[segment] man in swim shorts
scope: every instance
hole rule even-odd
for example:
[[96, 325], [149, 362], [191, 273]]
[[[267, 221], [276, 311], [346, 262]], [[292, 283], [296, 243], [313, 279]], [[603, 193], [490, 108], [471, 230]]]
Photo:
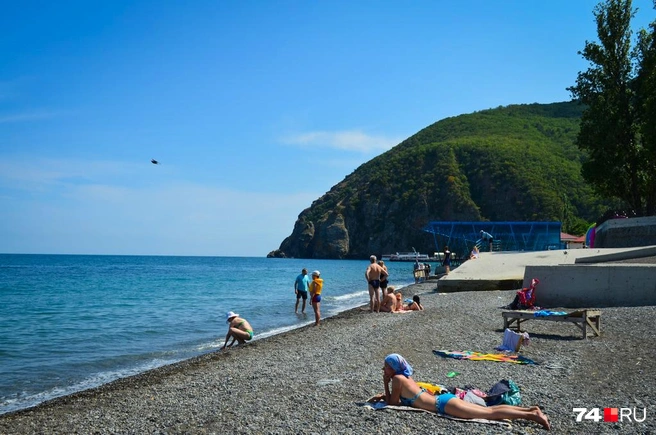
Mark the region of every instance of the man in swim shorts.
[[375, 255], [370, 255], [370, 264], [365, 272], [365, 279], [367, 280], [370, 299], [370, 312], [377, 311], [375, 312], [380, 312], [381, 297], [379, 292], [381, 279], [387, 278], [387, 274], [381, 266], [376, 263], [377, 259]]
[[295, 313], [297, 313], [298, 308], [300, 299], [303, 298], [302, 309], [301, 313], [305, 313], [306, 302], [308, 297], [308, 293], [309, 285], [311, 281], [308, 275], [307, 269], [303, 268], [301, 274], [298, 275], [295, 281], [294, 288], [296, 296]]

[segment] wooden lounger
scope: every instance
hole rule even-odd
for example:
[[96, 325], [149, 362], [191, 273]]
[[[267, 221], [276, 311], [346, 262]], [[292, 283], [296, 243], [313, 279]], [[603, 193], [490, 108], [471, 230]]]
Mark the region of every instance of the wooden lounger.
[[535, 316], [535, 311], [529, 310], [519, 310], [515, 311], [505, 311], [501, 313], [504, 319], [504, 330], [507, 328], [516, 330], [517, 332], [521, 332], [521, 323], [530, 320], [541, 320], [563, 322], [570, 322], [580, 328], [583, 335], [583, 339], [586, 339], [588, 335], [588, 328], [590, 329], [592, 336], [600, 336], [600, 323], [601, 311], [597, 310], [580, 310], [568, 313], [563, 315]]

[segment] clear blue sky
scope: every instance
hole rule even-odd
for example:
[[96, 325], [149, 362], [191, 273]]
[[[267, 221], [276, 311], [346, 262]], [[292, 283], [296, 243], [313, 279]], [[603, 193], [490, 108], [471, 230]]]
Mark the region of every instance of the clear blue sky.
[[[592, 13], [596, 0], [509, 1], [469, 0], [359, 1], [144, 1], [140, 0], [31, 2], [4, 2], [0, 23], [0, 253], [45, 253], [264, 256], [290, 234], [299, 213], [360, 165], [442, 118], [509, 104], [562, 102], [571, 98], [566, 88], [574, 83], [577, 72], [588, 66], [577, 53], [587, 40], [597, 40]], [[635, 26], [645, 27], [655, 16], [651, 0], [640, 0]]]

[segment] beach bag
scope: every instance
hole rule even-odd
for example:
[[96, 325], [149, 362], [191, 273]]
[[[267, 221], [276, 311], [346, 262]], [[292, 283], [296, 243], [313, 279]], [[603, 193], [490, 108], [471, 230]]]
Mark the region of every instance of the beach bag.
[[501, 346], [496, 347], [496, 351], [497, 350], [512, 352], [519, 352], [522, 345], [528, 346], [530, 341], [528, 333], [518, 333], [507, 328], [505, 328], [503, 340]]
[[535, 288], [538, 283], [539, 285], [539, 279], [535, 278], [531, 280], [531, 284], [528, 288], [524, 288], [517, 293], [519, 298], [517, 302], [520, 308], [533, 308], [535, 302], [536, 296], [536, 290]]
[[510, 389], [501, 395], [501, 403], [504, 404], [517, 406], [521, 405], [521, 396], [519, 387], [512, 380], [508, 380], [508, 385]]
[[501, 404], [508, 404], [517, 406], [521, 404], [521, 396], [519, 388], [512, 380], [506, 380], [504, 379], [495, 384], [487, 393], [486, 401], [488, 406], [493, 406]]

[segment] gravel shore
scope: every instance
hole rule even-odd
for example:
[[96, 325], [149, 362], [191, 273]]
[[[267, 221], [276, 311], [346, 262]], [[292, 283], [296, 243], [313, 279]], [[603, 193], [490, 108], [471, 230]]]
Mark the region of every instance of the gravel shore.
[[[548, 416], [555, 433], [656, 433], [656, 384], [655, 339], [656, 307], [603, 308], [601, 320], [602, 336], [584, 340], [575, 325], [531, 320], [524, 325], [531, 336], [531, 344], [520, 353], [540, 363], [536, 365], [445, 359], [433, 355], [432, 349], [490, 351], [501, 344], [503, 324], [500, 307], [512, 301], [515, 291], [436, 293], [434, 280], [404, 288], [404, 298], [418, 293], [426, 311], [403, 314], [372, 313], [356, 308], [323, 321], [320, 327], [306, 327], [253, 342], [241, 347], [206, 355], [41, 404], [37, 407], [0, 416], [0, 434], [54, 433], [144, 434], [149, 433], [250, 433], [303, 434], [326, 433], [357, 434], [384, 433], [540, 433], [544, 430], [534, 422], [514, 421], [511, 429], [469, 422], [456, 422], [426, 413], [390, 411], [371, 411], [357, 404], [382, 391], [382, 367], [384, 355], [394, 352], [402, 354], [415, 368], [415, 380], [462, 387], [469, 384], [486, 391], [500, 379], [512, 379], [520, 386], [524, 406], [539, 405]], [[636, 408], [640, 420], [646, 407], [645, 422], [576, 422], [573, 407], [584, 408], [615, 408]], [[460, 373], [451, 379], [445, 375], [452, 371]]]

